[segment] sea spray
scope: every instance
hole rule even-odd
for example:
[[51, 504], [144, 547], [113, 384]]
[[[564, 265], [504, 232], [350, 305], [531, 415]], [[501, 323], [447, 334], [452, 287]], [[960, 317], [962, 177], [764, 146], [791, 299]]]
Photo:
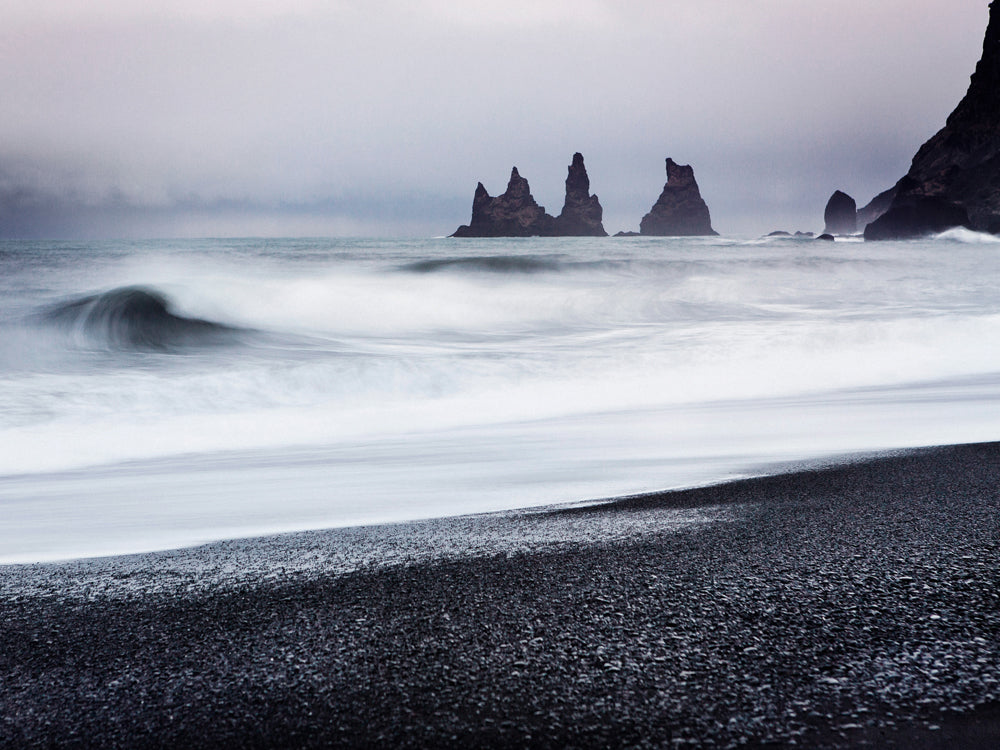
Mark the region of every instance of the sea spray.
[[[791, 460], [934, 443], [997, 439], [1000, 350], [984, 344], [1000, 336], [1000, 297], [991, 281], [1000, 271], [996, 250], [977, 234], [950, 232], [933, 240], [872, 245], [782, 238], [369, 241], [365, 240], [213, 241], [78, 244], [4, 243], [0, 265], [0, 499], [9, 522], [0, 533], [0, 559], [25, 560], [177, 546], [231, 535], [405, 519], [585, 499], [724, 479]], [[66, 337], [100, 301], [119, 301], [138, 287], [144, 305], [138, 341], [102, 313], [86, 335]], [[212, 333], [208, 347], [185, 339], [145, 340], [177, 326]]]

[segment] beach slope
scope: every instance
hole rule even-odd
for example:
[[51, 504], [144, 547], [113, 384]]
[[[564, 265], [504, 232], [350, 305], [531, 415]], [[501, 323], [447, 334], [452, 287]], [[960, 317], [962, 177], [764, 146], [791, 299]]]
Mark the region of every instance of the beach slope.
[[237, 541], [166, 553], [0, 569], [0, 747], [434, 747], [515, 746], [548, 747], [804, 746], [996, 747], [1000, 736], [1000, 444], [981, 444], [914, 451], [700, 489], [630, 498], [591, 507], [475, 517]]

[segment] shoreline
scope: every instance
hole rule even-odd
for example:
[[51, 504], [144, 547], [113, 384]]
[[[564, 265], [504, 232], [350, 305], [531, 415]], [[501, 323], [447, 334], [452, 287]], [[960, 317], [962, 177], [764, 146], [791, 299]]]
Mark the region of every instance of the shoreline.
[[0, 636], [8, 652], [0, 660], [0, 746], [416, 746], [786, 746], [993, 747], [1000, 737], [1000, 527], [1000, 443], [925, 449], [687, 490], [625, 498], [595, 505], [291, 534], [160, 553], [0, 567]]

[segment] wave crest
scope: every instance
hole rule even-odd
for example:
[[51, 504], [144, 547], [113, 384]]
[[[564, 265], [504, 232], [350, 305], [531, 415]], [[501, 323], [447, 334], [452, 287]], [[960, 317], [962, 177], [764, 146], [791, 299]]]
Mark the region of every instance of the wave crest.
[[446, 270], [462, 270], [497, 273], [531, 273], [557, 271], [561, 265], [556, 259], [527, 255], [497, 255], [495, 256], [473, 256], [423, 260], [403, 265], [403, 270], [421, 273], [428, 273]]
[[46, 322], [53, 323], [90, 342], [116, 349], [163, 351], [194, 346], [208, 346], [232, 343], [239, 329], [206, 320], [181, 316], [171, 312], [169, 299], [157, 291], [141, 287], [123, 287], [106, 292], [87, 296], [58, 305], [43, 313], [41, 317]]
[[961, 227], [956, 227], [936, 235], [933, 239], [952, 241], [967, 244], [996, 244], [1000, 243], [1000, 236], [984, 232], [979, 232]]

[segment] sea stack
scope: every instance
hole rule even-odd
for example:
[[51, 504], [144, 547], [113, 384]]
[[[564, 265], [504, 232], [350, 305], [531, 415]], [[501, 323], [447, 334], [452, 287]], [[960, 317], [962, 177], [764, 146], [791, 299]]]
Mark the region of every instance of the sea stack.
[[958, 226], [965, 226], [981, 231], [1000, 233], [1000, 2], [992, 2], [981, 58], [973, 75], [966, 95], [948, 118], [945, 126], [919, 149], [907, 174], [890, 190], [892, 198], [887, 210], [865, 228], [865, 239], [903, 239], [917, 237]]
[[602, 223], [603, 210], [596, 195], [590, 195], [590, 183], [582, 154], [575, 152], [566, 179], [566, 194], [563, 208], [558, 218], [547, 214], [531, 195], [528, 183], [514, 167], [505, 193], [494, 198], [490, 196], [481, 182], [476, 187], [470, 224], [459, 227], [452, 236], [461, 238], [478, 237], [577, 236], [607, 236]]
[[558, 236], [607, 236], [602, 221], [603, 210], [597, 196], [590, 194], [590, 183], [582, 155], [578, 152], [573, 155], [565, 183], [566, 191], [564, 206], [560, 214], [555, 220], [554, 233]]
[[452, 236], [465, 238], [472, 237], [509, 237], [546, 236], [552, 234], [554, 220], [532, 197], [527, 179], [521, 177], [516, 166], [512, 170], [506, 191], [501, 196], [491, 197], [481, 182], [477, 186], [474, 196], [471, 221], [469, 225], [460, 226]]
[[668, 178], [661, 194], [649, 213], [644, 216], [640, 224], [640, 234], [648, 236], [694, 236], [717, 235], [711, 226], [709, 209], [702, 198], [691, 166], [678, 164], [670, 158], [666, 158], [666, 169]]
[[843, 235], [854, 234], [857, 229], [857, 206], [855, 200], [844, 192], [837, 189], [828, 201], [824, 212], [825, 228], [824, 233], [835, 235]]

